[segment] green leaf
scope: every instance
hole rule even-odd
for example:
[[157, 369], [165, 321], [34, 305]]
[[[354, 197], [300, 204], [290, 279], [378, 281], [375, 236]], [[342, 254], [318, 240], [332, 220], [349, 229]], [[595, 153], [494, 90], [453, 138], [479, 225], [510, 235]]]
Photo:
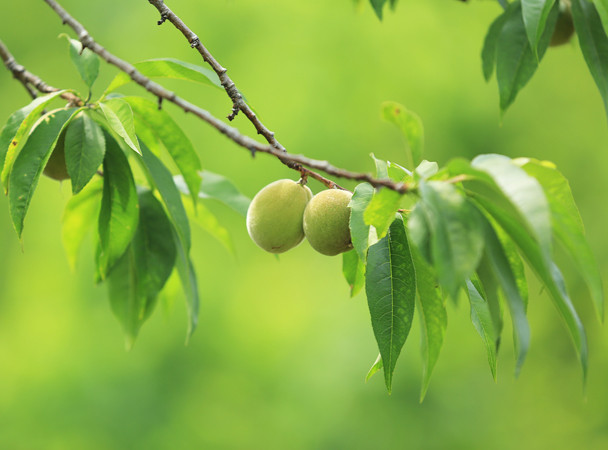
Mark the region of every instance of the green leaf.
[[67, 35], [63, 35], [68, 39], [70, 56], [72, 61], [76, 67], [82, 79], [90, 90], [98, 76], [100, 63], [97, 55], [88, 48], [83, 49], [81, 41], [70, 39]]
[[0, 135], [0, 163], [3, 167], [1, 175], [1, 180], [6, 194], [7, 191], [9, 175], [16, 157], [21, 148], [27, 140], [31, 129], [36, 121], [39, 119], [40, 115], [49, 103], [66, 91], [62, 90], [35, 98], [31, 103], [12, 114], [9, 118]]
[[496, 67], [500, 98], [500, 108], [503, 113], [512, 104], [520, 90], [524, 87], [534, 74], [548, 46], [557, 19], [558, 9], [557, 3], [552, 10], [546, 22], [545, 30], [538, 44], [538, 58], [533, 52], [527, 37], [520, 2], [512, 2], [505, 12], [506, 16], [498, 40], [496, 54]]
[[80, 192], [70, 198], [65, 207], [62, 220], [62, 240], [69, 264], [72, 270], [75, 270], [79, 250], [86, 235], [95, 223], [99, 215], [103, 185], [102, 180], [97, 180], [100, 182], [91, 182]]
[[406, 141], [407, 157], [411, 168], [418, 166], [422, 160], [423, 144], [424, 136], [422, 122], [419, 116], [409, 110], [399, 103], [393, 102], [384, 102], [382, 105], [382, 115], [385, 120], [392, 123], [398, 127], [402, 133]]
[[523, 20], [524, 22], [529, 43], [529, 44], [538, 60], [538, 46], [546, 25], [547, 19], [552, 8], [556, 0], [521, 0]]
[[202, 203], [198, 205], [196, 214], [194, 214], [194, 208], [191, 201], [190, 201], [187, 208], [190, 212], [190, 216], [194, 218], [192, 220], [204, 230], [221, 243], [231, 254], [235, 255], [235, 249], [232, 240], [228, 231], [220, 222], [214, 214]]
[[389, 178], [397, 182], [404, 182], [412, 179], [412, 172], [398, 164], [387, 160], [387, 170]]
[[187, 335], [187, 342], [195, 330], [198, 322], [199, 302], [198, 286], [193, 265], [189, 256], [191, 242], [189, 221], [179, 192], [169, 171], [155, 155], [142, 143], [141, 147], [144, 165], [149, 172], [160, 194], [174, 229], [174, 238], [177, 243], [178, 254], [176, 264], [187, 302], [189, 321]]
[[438, 172], [438, 164], [435, 162], [430, 162], [424, 159], [416, 168], [414, 172], [414, 179], [418, 181], [419, 180], [424, 180], [434, 175]]
[[503, 26], [507, 17], [507, 13], [503, 13], [494, 20], [490, 26], [484, 40], [484, 43], [481, 56], [482, 58], [482, 67], [485, 80], [489, 81], [492, 76], [496, 62], [496, 57], [498, 41]]
[[430, 225], [427, 219], [429, 215], [426, 206], [423, 202], [418, 202], [408, 216], [407, 224], [409, 233], [408, 234], [411, 241], [427, 262], [432, 263], [433, 259], [431, 254], [430, 239]]
[[382, 179], [389, 178], [388, 173], [388, 164], [386, 161], [376, 158], [374, 154], [372, 153], [371, 152], [370, 156], [374, 161], [376, 169], [376, 177]]
[[425, 206], [426, 216], [430, 231], [430, 248], [433, 265], [437, 272], [438, 279], [453, 299], [457, 299], [457, 294], [460, 288], [477, 267], [484, 245], [481, 216], [475, 207], [451, 184], [437, 181], [421, 182], [420, 187], [421, 196]]
[[[140, 73], [149, 78], [166, 78], [183, 80], [196, 82], [205, 85], [223, 89], [220, 82], [219, 78], [215, 72], [207, 68], [170, 58], [162, 58], [143, 61], [133, 65]], [[106, 94], [115, 90], [132, 81], [127, 73], [121, 72], [113, 80], [106, 90]]]
[[376, 228], [378, 238], [385, 237], [390, 225], [393, 221], [396, 213], [399, 208], [402, 197], [402, 194], [387, 188], [382, 188], [375, 192], [363, 215], [365, 224], [372, 225]]
[[364, 213], [373, 196], [374, 189], [369, 183], [361, 183], [355, 187], [353, 195], [349, 204], [350, 210], [350, 219], [349, 223], [351, 235], [351, 239], [354, 249], [358, 255], [359, 259], [365, 264], [367, 257], [367, 252], [370, 242], [370, 226], [365, 223], [364, 218]]
[[539, 181], [545, 192], [550, 205], [553, 229], [556, 237], [563, 246], [568, 254], [576, 264], [588, 286], [598, 314], [601, 320], [604, 316], [604, 303], [602, 279], [592, 251], [586, 239], [583, 223], [576, 205], [567, 179], [550, 163], [529, 159], [518, 159], [517, 161], [527, 173]]
[[137, 193], [132, 173], [127, 159], [117, 142], [108, 134], [106, 134], [106, 152], [103, 167], [104, 178], [103, 193], [98, 225], [99, 241], [98, 274], [101, 279], [105, 279], [113, 267], [125, 252], [136, 231], [139, 217]]
[[577, 33], [582, 53], [589, 69], [601, 94], [607, 114], [608, 114], [608, 37], [603, 27], [601, 18], [593, 3], [586, 0], [572, 0], [572, 13], [575, 29]]
[[521, 221], [538, 242], [546, 258], [550, 258], [551, 253], [551, 216], [548, 202], [542, 187], [537, 180], [529, 175], [509, 158], [501, 155], [490, 154], [478, 156], [471, 162], [471, 166], [489, 175], [512, 206], [517, 210]]
[[366, 376], [365, 381], [368, 382], [374, 374], [378, 372], [383, 369], [382, 357], [379, 353], [377, 358], [369, 370]]
[[176, 249], [173, 239], [167, 239], [172, 233], [172, 226], [166, 215], [162, 206], [149, 190], [139, 194], [139, 218], [137, 230], [128, 248], [118, 261], [115, 268], [108, 277], [108, 284], [111, 306], [115, 315], [121, 323], [125, 332], [127, 348], [131, 348], [142, 324], [150, 315], [153, 310], [159, 293], [169, 277], [174, 267], [176, 256]]
[[392, 378], [397, 359], [410, 331], [414, 313], [416, 292], [416, 280], [412, 257], [403, 221], [399, 215], [394, 221], [385, 237], [369, 248], [366, 273], [366, 291], [374, 334], [384, 363], [385, 382], [389, 393], [391, 392]]
[[566, 291], [562, 275], [556, 265], [545, 253], [535, 238], [515, 216], [496, 205], [496, 203], [480, 195], [475, 195], [476, 200], [497, 222], [518, 246], [530, 266], [545, 285], [559, 313], [564, 320], [571, 335], [582, 366], [584, 380], [586, 380], [588, 350], [583, 326]]
[[496, 380], [496, 367], [497, 361], [496, 356], [497, 348], [498, 334], [494, 327], [488, 303], [474, 284], [468, 279], [466, 285], [471, 308], [471, 320], [475, 328], [485, 344], [488, 360], [493, 378]]
[[66, 167], [71, 179], [73, 194], [77, 194], [91, 179], [103, 161], [105, 153], [105, 139], [101, 128], [89, 116], [85, 111], [75, 117], [70, 123], [66, 131], [64, 148]]
[[22, 235], [24, 220], [40, 176], [65, 125], [74, 113], [75, 109], [63, 109], [47, 113], [40, 121], [34, 129], [14, 161], [8, 181], [9, 207], [14, 227], [19, 237]]
[[370, 0], [370, 2], [376, 14], [380, 20], [382, 20], [383, 10], [383, 8], [387, 0]]
[[355, 249], [343, 253], [343, 274], [350, 288], [350, 296], [353, 297], [363, 288], [365, 281], [365, 264], [359, 257]]
[[139, 97], [125, 97], [124, 100], [128, 102], [132, 109], [134, 114], [138, 116], [139, 122], [145, 124], [146, 128], [152, 131], [162, 143], [169, 153], [183, 177], [191, 193], [191, 197], [195, 206], [197, 201], [197, 194], [201, 185], [201, 164], [192, 144], [186, 135], [178, 125], [165, 110], [159, 110], [156, 103], [150, 100]]
[[120, 98], [114, 98], [101, 103], [100, 106], [106, 118], [109, 125], [124, 141], [127, 145], [137, 153], [141, 155], [141, 152], [138, 140], [136, 136], [132, 110], [129, 104], [124, 100]]
[[512, 320], [513, 328], [514, 345], [517, 356], [517, 361], [515, 371], [516, 376], [519, 374], [527, 353], [529, 347], [530, 333], [529, 325], [526, 316], [526, 305], [524, 299], [521, 297], [518, 285], [510, 263], [496, 234], [489, 224], [486, 221], [485, 228], [486, 244], [485, 253], [490, 266], [494, 273], [506, 298]]
[[436, 276], [433, 270], [415, 249], [412, 253], [415, 270], [418, 296], [418, 310], [421, 326], [422, 339], [421, 346], [423, 358], [423, 371], [420, 401], [423, 400], [427, 391], [432, 373], [440, 353], [447, 325], [447, 312], [436, 280]]
[[608, 34], [608, 0], [593, 0], [594, 4], [603, 24], [604, 32]]

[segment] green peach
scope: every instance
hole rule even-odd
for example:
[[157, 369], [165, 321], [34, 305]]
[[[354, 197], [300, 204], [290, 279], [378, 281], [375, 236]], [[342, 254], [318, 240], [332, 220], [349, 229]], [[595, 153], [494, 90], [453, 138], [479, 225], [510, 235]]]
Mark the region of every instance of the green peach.
[[298, 245], [304, 239], [303, 222], [303, 215], [306, 205], [312, 197], [312, 193], [308, 187], [289, 179], [282, 179], [268, 185], [258, 192], [251, 202], [247, 214], [247, 230], [253, 241], [260, 247], [270, 253], [282, 253]]
[[349, 224], [350, 212], [348, 205], [353, 194], [344, 190], [330, 189], [322, 191], [313, 197], [304, 211], [303, 225], [305, 235], [311, 246], [317, 251], [325, 255], [332, 256], [350, 250], [352, 246]]

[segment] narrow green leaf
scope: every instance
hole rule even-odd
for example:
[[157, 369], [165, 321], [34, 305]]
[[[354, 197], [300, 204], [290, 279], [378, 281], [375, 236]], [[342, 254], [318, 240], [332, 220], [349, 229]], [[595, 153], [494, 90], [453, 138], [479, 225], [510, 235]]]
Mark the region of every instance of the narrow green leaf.
[[505, 13], [505, 20], [498, 38], [496, 54], [496, 67], [500, 98], [500, 108], [503, 113], [512, 104], [520, 90], [524, 87], [534, 74], [548, 46], [557, 19], [558, 9], [557, 3], [552, 9], [546, 21], [545, 30], [538, 44], [538, 58], [533, 52], [527, 37], [522, 15], [521, 2], [512, 2]]
[[141, 155], [141, 152], [138, 140], [136, 136], [132, 110], [129, 104], [124, 100], [120, 98], [114, 98], [101, 103], [100, 106], [110, 126], [124, 141], [127, 145], [137, 153]]
[[106, 145], [106, 152], [103, 164], [104, 181], [101, 207], [98, 224], [99, 241], [98, 274], [101, 279], [105, 279], [113, 267], [125, 252], [131, 241], [136, 231], [139, 217], [137, 193], [132, 173], [127, 159], [117, 142], [107, 133], [105, 137]]
[[427, 219], [429, 214], [424, 203], [419, 201], [408, 216], [407, 224], [409, 233], [408, 234], [411, 241], [427, 262], [432, 263], [433, 259], [431, 254], [430, 241], [430, 225]]
[[8, 179], [15, 159], [18, 153], [28, 138], [31, 129], [40, 116], [43, 111], [50, 102], [66, 91], [62, 90], [42, 96], [35, 99], [30, 103], [17, 111], [10, 116], [0, 135], [0, 164], [3, 167], [1, 175], [2, 184], [6, 194], [8, 187]]
[[63, 128], [73, 114], [76, 109], [62, 109], [47, 113], [36, 126], [23, 147], [15, 159], [8, 181], [9, 207], [14, 227], [19, 237], [22, 235], [24, 220], [39, 179]]
[[393, 102], [384, 102], [382, 105], [382, 115], [385, 120], [392, 123], [398, 127], [404, 136], [406, 143], [407, 157], [406, 159], [409, 163], [411, 168], [418, 166], [422, 160], [423, 145], [424, 135], [422, 122], [419, 116], [409, 110], [399, 103]]
[[150, 174], [160, 194], [174, 229], [174, 238], [177, 243], [178, 254], [176, 264], [186, 298], [189, 319], [187, 335], [187, 342], [195, 330], [198, 322], [199, 302], [198, 286], [195, 271], [189, 256], [191, 242], [189, 221], [179, 192], [169, 171], [155, 155], [142, 143], [143, 162]]
[[598, 314], [601, 320], [604, 316], [604, 299], [601, 275], [592, 251], [586, 239], [583, 223], [573, 197], [568, 181], [551, 163], [530, 159], [518, 159], [517, 161], [526, 172], [540, 182], [546, 194], [551, 210], [553, 230], [556, 237], [563, 246], [568, 254], [576, 264], [588, 286]]
[[507, 13], [503, 13], [492, 22], [485, 37], [481, 55], [482, 59], [482, 67], [485, 81], [489, 81], [491, 79], [496, 63], [496, 57], [498, 41], [503, 26], [507, 17]]
[[150, 100], [139, 97], [125, 97], [124, 100], [128, 102], [132, 109], [134, 114], [138, 116], [139, 122], [142, 123], [157, 136], [167, 150], [183, 177], [191, 194], [192, 201], [196, 206], [197, 200], [197, 193], [201, 186], [201, 164], [198, 156], [191, 142], [179, 126], [164, 109], [159, 110], [157, 104]]
[[355, 249], [343, 253], [343, 274], [350, 288], [350, 294], [351, 298], [358, 294], [363, 287], [365, 282], [365, 264], [359, 257]]
[[520, 294], [518, 285], [510, 263], [496, 234], [487, 221], [485, 225], [486, 246], [485, 250], [487, 258], [505, 296], [512, 320], [513, 328], [514, 347], [517, 354], [517, 361], [514, 375], [518, 375], [524, 362], [529, 347], [530, 335], [529, 325], [526, 316], [526, 305]]
[[418, 296], [418, 311], [421, 325], [422, 341], [421, 346], [423, 358], [423, 371], [420, 401], [423, 400], [427, 391], [432, 373], [440, 353], [447, 325], [447, 314], [434, 271], [418, 252], [414, 250], [412, 253], [415, 270]]
[[538, 58], [538, 45], [544, 31], [549, 14], [556, 0], [521, 0], [523, 20], [524, 22], [529, 43], [537, 60]]
[[385, 382], [389, 393], [391, 392], [392, 378], [397, 359], [410, 331], [415, 307], [416, 283], [414, 267], [407, 237], [402, 219], [399, 215], [394, 221], [385, 237], [369, 248], [366, 273], [366, 291], [374, 334], [384, 363]]
[[[496, 353], [499, 350], [504, 322], [503, 303], [500, 297], [500, 286], [499, 281], [495, 273], [492, 269], [492, 265], [489, 259], [487, 251], [484, 251], [476, 273], [471, 276], [470, 280], [473, 284], [486, 303], [492, 321], [494, 333], [496, 337], [495, 345]], [[494, 372], [494, 378], [496, 382], [496, 375]]]
[[562, 275], [551, 259], [546, 257], [545, 253], [533, 235], [511, 214], [499, 207], [495, 203], [480, 195], [475, 195], [476, 200], [498, 223], [517, 245], [530, 266], [545, 285], [559, 313], [564, 320], [571, 335], [582, 366], [584, 379], [586, 381], [588, 352], [586, 338], [583, 326], [566, 291]]
[[433, 265], [436, 269], [439, 280], [453, 299], [457, 299], [457, 294], [460, 288], [477, 267], [484, 245], [481, 216], [477, 210], [452, 184], [436, 181], [420, 182], [420, 192], [427, 211], [426, 219], [430, 228], [430, 247]]
[[63, 35], [68, 39], [70, 56], [72, 61], [76, 67], [82, 79], [90, 90], [98, 76], [100, 63], [97, 55], [87, 48], [83, 48], [81, 42], [74, 39], [70, 39], [67, 35]]
[[593, 77], [602, 97], [607, 115], [608, 113], [608, 37], [602, 24], [602, 20], [594, 4], [586, 0], [572, 0], [572, 13], [575, 29], [578, 36], [581, 49], [589, 70]]
[[396, 213], [399, 208], [402, 198], [402, 194], [387, 188], [382, 188], [376, 191], [364, 212], [363, 217], [366, 225], [373, 225], [376, 229], [378, 238], [384, 237], [394, 219]]
[[496, 369], [497, 361], [496, 357], [497, 347], [496, 343], [498, 338], [492, 319], [488, 304], [479, 291], [469, 279], [466, 283], [467, 291], [471, 307], [471, 320], [475, 328], [485, 344], [490, 369], [494, 380], [496, 380]]
[[382, 20], [383, 12], [383, 8], [387, 0], [370, 0], [370, 2], [376, 14], [380, 20]]
[[381, 356], [379, 353], [377, 358], [369, 370], [366, 376], [365, 381], [368, 382], [374, 374], [378, 372], [383, 369], [383, 365]]
[[604, 32], [608, 35], [608, 0], [593, 0], [594, 4], [603, 24]]
[[150, 191], [145, 191], [139, 195], [139, 218], [137, 230], [128, 248], [118, 261], [115, 268], [108, 277], [109, 294], [112, 310], [122, 325], [126, 335], [127, 349], [131, 348], [142, 324], [150, 315], [155, 305], [157, 296], [169, 277], [174, 267], [176, 256], [176, 248], [173, 239], [167, 239], [172, 233], [172, 226], [166, 215], [162, 206]]
[[[209, 86], [223, 89], [216, 73], [207, 68], [170, 58], [155, 59], [144, 61], [134, 64], [134, 67], [145, 76], [149, 78], [166, 78], [190, 81]], [[113, 80], [106, 90], [106, 94], [111, 92], [129, 83], [131, 80], [128, 74], [121, 72]]]
[[80, 192], [70, 198], [65, 207], [62, 220], [62, 240], [69, 264], [72, 270], [75, 270], [79, 250], [86, 235], [96, 222], [99, 215], [103, 185], [102, 180], [95, 180], [99, 182], [91, 182]]
[[67, 128], [64, 147], [66, 167], [71, 179], [73, 194], [77, 194], [91, 179], [103, 161], [105, 153], [105, 140], [104, 135], [100, 127], [89, 116], [86, 112], [79, 114], [72, 120]]
[[374, 189], [369, 183], [360, 183], [355, 189], [349, 205], [351, 211], [349, 224], [351, 233], [351, 239], [354, 249], [358, 255], [360, 260], [365, 264], [367, 257], [367, 250], [370, 243], [369, 238], [370, 230], [370, 226], [365, 223], [364, 218], [364, 213], [373, 196]]

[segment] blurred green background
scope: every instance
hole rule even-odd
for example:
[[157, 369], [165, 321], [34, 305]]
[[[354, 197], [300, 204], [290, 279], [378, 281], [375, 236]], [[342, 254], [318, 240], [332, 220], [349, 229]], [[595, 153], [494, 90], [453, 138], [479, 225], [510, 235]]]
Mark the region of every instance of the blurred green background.
[[[483, 346], [470, 323], [467, 304], [450, 305], [446, 341], [425, 401], [419, 405], [420, 373], [419, 328], [415, 325], [397, 366], [392, 397], [386, 394], [381, 375], [364, 384], [364, 377], [377, 354], [364, 295], [350, 299], [341, 274], [341, 258], [321, 257], [305, 243], [276, 260], [249, 241], [242, 218], [221, 204], [207, 203], [233, 235], [236, 257], [195, 226], [193, 253], [201, 291], [200, 325], [189, 345], [184, 347], [187, 315], [178, 285], [170, 284], [156, 313], [144, 326], [132, 352], [125, 352], [121, 328], [111, 313], [104, 288], [93, 285], [92, 244], [84, 246], [77, 272], [71, 273], [60, 242], [62, 208], [70, 196], [69, 186], [42, 179], [26, 220], [23, 243], [18, 241], [9, 219], [6, 198], [0, 216], [0, 449], [348, 448], [608, 448], [608, 328], [599, 325], [580, 275], [560, 256], [571, 293], [586, 326], [590, 345], [590, 373], [585, 395], [572, 343], [548, 298], [533, 279], [529, 311], [533, 344], [519, 380], [513, 377], [514, 361], [509, 329], [505, 328], [497, 385], [491, 378]], [[401, 136], [393, 126], [380, 120], [381, 101], [399, 101], [422, 116], [426, 129], [426, 159], [439, 161], [491, 152], [553, 160], [569, 179], [603, 274], [608, 273], [608, 215], [605, 199], [608, 189], [608, 125], [599, 95], [576, 44], [549, 50], [536, 75], [500, 123], [496, 83], [484, 83], [479, 55], [487, 26], [500, 11], [495, 1], [463, 3], [443, 0], [404, 0], [380, 24], [368, 4], [359, 12], [350, 0], [333, 1], [223, 0], [211, 2], [174, 0], [167, 4], [186, 21], [224, 66], [262, 118], [289, 150], [354, 170], [372, 171], [369, 153], [398, 162], [404, 158]], [[157, 27], [158, 13], [146, 0], [97, 2], [65, 0], [61, 3], [109, 50], [129, 62], [168, 56], [203, 65], [199, 57], [170, 24]], [[4, 2], [0, 36], [19, 62], [54, 86], [84, 88], [68, 57], [66, 42], [55, 37], [70, 32], [42, 1]], [[203, 123], [165, 104], [193, 141], [206, 169], [226, 175], [249, 197], [273, 180], [297, 175], [266, 155], [254, 158]], [[192, 84], [171, 81], [163, 84], [223, 118], [231, 107], [224, 93]], [[0, 121], [29, 101], [26, 93], [6, 70], [0, 70]], [[102, 63], [102, 74], [94, 88], [96, 95], [117, 71]], [[234, 123], [244, 132], [255, 134], [241, 115]], [[148, 95], [134, 85], [125, 91]], [[316, 193], [322, 187], [312, 180], [311, 187]]]

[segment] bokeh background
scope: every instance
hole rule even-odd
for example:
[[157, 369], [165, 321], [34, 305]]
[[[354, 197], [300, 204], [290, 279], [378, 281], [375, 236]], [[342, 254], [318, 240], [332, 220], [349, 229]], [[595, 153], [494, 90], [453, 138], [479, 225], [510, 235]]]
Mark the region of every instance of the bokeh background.
[[[242, 217], [220, 204], [207, 203], [233, 237], [236, 256], [195, 226], [193, 254], [201, 290], [200, 326], [187, 347], [185, 303], [176, 284], [169, 285], [153, 317], [144, 326], [133, 350], [126, 353], [121, 328], [112, 316], [103, 286], [94, 286], [91, 242], [84, 246], [76, 272], [70, 271], [60, 240], [62, 208], [70, 196], [69, 185], [41, 179], [27, 219], [22, 243], [11, 228], [6, 198], [0, 210], [0, 449], [66, 449], [287, 448], [291, 449], [378, 448], [608, 448], [608, 328], [600, 326], [581, 278], [565, 257], [558, 254], [574, 301], [588, 329], [591, 366], [586, 393], [571, 342], [548, 297], [533, 279], [529, 311], [533, 343], [519, 380], [513, 377], [514, 362], [509, 327], [505, 328], [497, 384], [492, 380], [482, 343], [470, 323], [467, 303], [450, 304], [446, 341], [425, 401], [419, 404], [421, 366], [418, 328], [415, 324], [397, 367], [392, 396], [386, 394], [381, 375], [364, 384], [364, 377], [377, 354], [364, 294], [351, 299], [341, 273], [341, 258], [321, 257], [305, 243], [278, 259], [259, 250], [248, 238]], [[500, 11], [496, 2], [481, 1], [470, 4], [440, 0], [404, 0], [380, 23], [367, 3], [358, 11], [351, 0], [332, 1], [226, 0], [217, 1], [173, 0], [168, 3], [189, 25], [225, 67], [262, 118], [289, 150], [354, 170], [369, 171], [373, 168], [369, 153], [398, 162], [405, 158], [399, 132], [380, 118], [381, 101], [399, 101], [422, 116], [426, 129], [426, 159], [439, 161], [491, 152], [553, 160], [569, 179], [602, 273], [608, 276], [608, 177], [608, 124], [599, 95], [576, 43], [549, 50], [537, 73], [501, 121], [496, 84], [483, 82], [479, 55], [487, 26]], [[65, 0], [61, 3], [110, 51], [131, 62], [162, 56], [204, 64], [170, 24], [157, 27], [158, 13], [146, 0], [91, 2]], [[2, 2], [1, 38], [20, 62], [54, 86], [83, 88], [59, 33], [71, 33], [41, 0]], [[203, 123], [165, 104], [193, 141], [206, 169], [226, 175], [249, 197], [274, 179], [297, 176], [266, 154], [254, 158]], [[165, 82], [166, 86], [223, 118], [231, 109], [224, 93], [184, 82]], [[0, 120], [29, 101], [25, 92], [7, 71], [0, 70]], [[104, 63], [94, 94], [117, 73]], [[255, 133], [241, 116], [234, 123], [246, 133]], [[125, 91], [148, 95], [131, 85]], [[313, 192], [322, 187], [312, 180]]]

